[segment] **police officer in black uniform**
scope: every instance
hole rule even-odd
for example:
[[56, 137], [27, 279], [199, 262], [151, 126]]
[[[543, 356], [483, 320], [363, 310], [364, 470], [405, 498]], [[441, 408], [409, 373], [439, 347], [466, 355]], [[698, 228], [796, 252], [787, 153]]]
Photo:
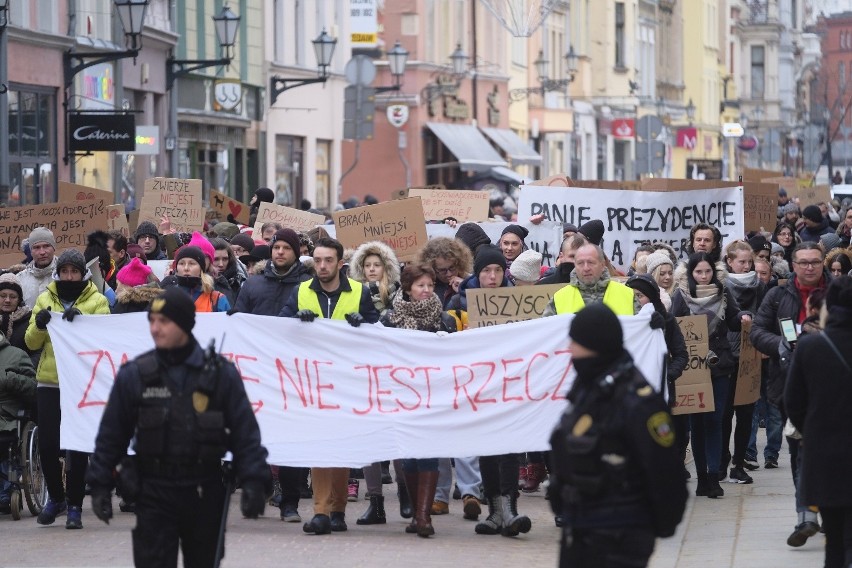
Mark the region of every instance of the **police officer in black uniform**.
[[596, 303], [582, 309], [573, 319], [570, 330], [572, 356], [577, 378], [567, 397], [570, 403], [551, 437], [553, 474], [550, 488], [552, 509], [564, 520], [560, 567], [645, 567], [655, 546], [655, 537], [671, 537], [682, 518], [687, 497], [682, 461], [677, 448], [671, 417], [664, 399], [646, 381], [623, 346], [622, 328], [616, 315], [605, 305]]
[[[134, 562], [137, 567], [176, 566], [179, 542], [186, 567], [209, 568], [217, 564], [217, 549], [230, 481], [223, 481], [222, 459], [227, 451], [233, 452], [233, 470], [242, 488], [241, 510], [246, 518], [255, 518], [263, 512], [266, 497], [271, 491], [270, 469], [266, 462], [267, 451], [261, 444], [259, 428], [239, 374], [232, 364], [211, 350], [205, 353], [191, 333], [195, 323], [195, 305], [187, 293], [172, 287], [149, 305], [148, 320], [156, 348], [123, 365], [119, 370], [101, 421], [86, 480], [90, 484], [94, 513], [107, 524], [112, 516], [111, 490], [114, 484], [113, 470], [122, 461], [119, 473], [123, 497], [137, 500], [137, 525], [133, 533]], [[131, 460], [124, 458], [131, 438], [136, 456]]]

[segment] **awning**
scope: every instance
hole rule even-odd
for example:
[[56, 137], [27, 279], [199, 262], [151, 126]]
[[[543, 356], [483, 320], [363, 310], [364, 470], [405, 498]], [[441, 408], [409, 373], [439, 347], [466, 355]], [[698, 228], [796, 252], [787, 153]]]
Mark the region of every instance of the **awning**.
[[485, 135], [490, 139], [504, 152], [511, 162], [513, 166], [522, 165], [533, 165], [537, 166], [541, 164], [542, 157], [515, 133], [512, 129], [489, 128], [481, 128]]
[[429, 122], [425, 124], [449, 150], [455, 156], [459, 168], [466, 171], [482, 172], [490, 170], [493, 166], [507, 166], [506, 162], [497, 152], [475, 126], [469, 125]]
[[511, 183], [519, 186], [534, 181], [529, 179], [506, 167], [500, 166], [495, 167], [491, 168], [490, 175], [500, 181]]

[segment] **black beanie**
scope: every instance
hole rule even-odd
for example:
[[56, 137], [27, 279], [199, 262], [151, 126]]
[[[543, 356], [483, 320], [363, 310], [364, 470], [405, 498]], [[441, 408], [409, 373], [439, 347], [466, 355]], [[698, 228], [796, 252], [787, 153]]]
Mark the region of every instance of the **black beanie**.
[[584, 236], [593, 244], [600, 246], [605, 231], [603, 221], [596, 219], [585, 223], [579, 227], [578, 232]]
[[187, 258], [194, 259], [200, 266], [203, 273], [208, 258], [200, 248], [196, 246], [185, 245], [176, 252], [174, 259], [175, 269], [181, 259]]
[[771, 253], [771, 244], [767, 241], [765, 237], [761, 235], [756, 235], [747, 241], [750, 246], [755, 254], [756, 254], [762, 251], [766, 251]]
[[666, 311], [661, 301], [660, 296], [660, 288], [654, 279], [649, 274], [637, 274], [627, 280], [626, 285], [631, 288], [640, 292], [647, 297], [648, 297], [655, 309], [663, 315]]
[[297, 257], [300, 256], [300, 243], [298, 234], [293, 229], [287, 228], [277, 230], [269, 244], [272, 249], [277, 241], [282, 241], [288, 244], [296, 255]]
[[262, 187], [256, 190], [254, 194], [257, 198], [257, 202], [263, 202], [272, 203], [274, 200], [274, 192], [270, 188]]
[[802, 214], [804, 218], [816, 223], [821, 223], [823, 219], [822, 214], [818, 206], [814, 205], [809, 205], [803, 209]]
[[496, 264], [502, 267], [505, 272], [506, 268], [506, 260], [501, 250], [493, 245], [489, 244], [479, 248], [475, 256], [474, 263], [474, 275], [478, 277], [479, 273], [486, 267], [492, 264]]
[[528, 229], [519, 225], [511, 224], [504, 228], [501, 234], [501, 237], [508, 233], [512, 233], [519, 237], [519, 239], [523, 242], [529, 233]]
[[231, 238], [230, 244], [242, 247], [246, 252], [251, 252], [255, 246], [255, 244], [251, 237], [243, 233], [241, 233]]
[[185, 332], [190, 336], [195, 323], [195, 316], [196, 310], [194, 302], [188, 293], [178, 287], [167, 287], [161, 295], [151, 301], [148, 308], [148, 312], [161, 314], [175, 323]]
[[465, 223], [458, 227], [455, 237], [463, 243], [470, 249], [472, 253], [476, 252], [478, 247], [488, 244], [491, 244], [491, 240], [482, 228], [477, 223]]
[[134, 234], [134, 241], [138, 242], [139, 238], [144, 235], [148, 235], [152, 236], [159, 242], [160, 237], [157, 226], [153, 222], [149, 221], [144, 221], [139, 224]]
[[574, 317], [571, 323], [569, 335], [572, 340], [603, 357], [614, 357], [620, 355], [623, 349], [623, 334], [621, 325], [618, 318], [612, 310], [604, 304], [597, 302], [589, 305], [580, 310]]

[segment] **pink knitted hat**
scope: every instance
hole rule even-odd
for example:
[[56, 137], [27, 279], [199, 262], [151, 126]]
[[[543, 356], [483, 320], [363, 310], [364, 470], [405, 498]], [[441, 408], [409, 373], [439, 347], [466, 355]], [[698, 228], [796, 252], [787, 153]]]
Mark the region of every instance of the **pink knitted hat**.
[[215, 250], [211, 242], [200, 233], [196, 231], [197, 232], [193, 232], [191, 240], [186, 244], [189, 246], [195, 246], [201, 249], [209, 259], [211, 264], [213, 263], [215, 255]]
[[152, 273], [152, 269], [141, 262], [140, 258], [134, 258], [116, 274], [116, 281], [127, 286], [134, 287], [147, 284], [149, 275]]

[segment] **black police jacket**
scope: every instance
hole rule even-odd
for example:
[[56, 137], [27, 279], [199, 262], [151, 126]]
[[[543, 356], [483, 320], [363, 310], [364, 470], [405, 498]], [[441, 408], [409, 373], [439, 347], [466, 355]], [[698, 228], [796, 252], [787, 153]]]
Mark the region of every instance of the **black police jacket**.
[[[181, 364], [167, 365], [160, 360], [160, 381], [153, 385], [141, 374], [139, 361], [153, 352], [149, 352], [123, 365], [119, 370], [102, 418], [86, 478], [88, 484], [106, 487], [113, 487], [113, 469], [125, 455], [131, 439], [139, 434], [140, 420], [148, 427], [155, 422], [144, 415], [157, 405], [145, 400], [166, 394], [166, 390], [185, 401], [192, 400], [194, 392], [198, 390], [198, 379], [205, 364], [205, 353], [193, 338], [194, 347], [188, 358]], [[239, 481], [255, 480], [265, 484], [269, 481], [270, 471], [266, 461], [267, 451], [261, 444], [260, 431], [250, 403], [246, 395], [242, 380], [233, 364], [220, 357], [220, 367], [214, 389], [206, 404], [211, 411], [221, 412], [221, 426], [225, 436], [221, 440], [215, 433], [206, 440], [208, 450], [223, 441], [221, 456], [199, 455], [199, 446], [205, 446], [205, 440], [199, 440], [197, 431], [190, 435], [192, 439], [180, 439], [171, 430], [163, 440], [163, 446], [155, 451], [151, 447], [134, 449], [141, 450], [138, 460], [161, 459], [164, 463], [181, 464], [196, 460], [220, 459], [226, 449], [232, 452], [235, 472]], [[191, 416], [182, 416], [183, 427], [204, 422], [208, 417], [193, 421]], [[172, 410], [181, 409], [190, 415], [196, 410], [184, 407], [181, 403]]]
[[569, 396], [573, 404], [566, 411], [551, 438], [554, 474], [550, 491], [553, 510], [565, 516], [566, 526], [584, 528], [650, 526], [659, 537], [671, 536], [682, 518], [687, 498], [687, 490], [671, 417], [663, 398], [646, 382], [626, 351], [607, 371], [595, 379], [576, 383]]

